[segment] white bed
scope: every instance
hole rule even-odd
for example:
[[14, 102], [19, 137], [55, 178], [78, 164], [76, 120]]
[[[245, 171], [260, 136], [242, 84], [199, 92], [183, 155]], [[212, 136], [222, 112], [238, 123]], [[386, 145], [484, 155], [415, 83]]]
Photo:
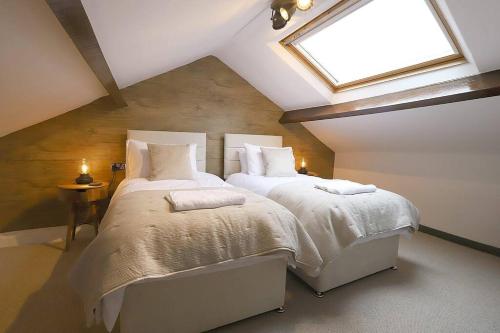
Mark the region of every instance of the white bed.
[[[332, 261], [326, 263], [318, 277], [312, 278], [306, 275], [298, 269], [290, 269], [315, 290], [315, 294], [319, 297], [323, 296], [323, 292], [372, 274], [390, 268], [396, 269], [399, 240], [401, 234], [409, 235], [409, 229], [402, 229], [366, 238], [346, 248]], [[299, 181], [313, 184], [320, 178], [301, 175], [294, 177], [271, 177], [252, 175], [241, 172], [239, 152], [244, 150], [245, 143], [261, 146], [274, 147], [282, 147], [282, 136], [257, 135], [225, 134], [224, 153], [224, 176], [227, 182], [234, 186], [246, 188], [256, 193], [266, 196], [277, 186]], [[321, 244], [316, 244], [321, 254]], [[285, 207], [293, 211], [292, 207]]]
[[[121, 332], [197, 332], [204, 331], [271, 310], [283, 311], [288, 253], [274, 252], [268, 255], [248, 257], [197, 268], [164, 277], [143, 280], [110, 292], [101, 300], [100, 317], [110, 331], [119, 315]], [[198, 144], [197, 161], [199, 173], [194, 180], [173, 180], [151, 181], [144, 178], [125, 179], [119, 186], [113, 197], [112, 202], [125, 195], [136, 191], [206, 187], [230, 186], [222, 181], [219, 177], [205, 173], [205, 151], [206, 133], [184, 133], [128, 130], [128, 138], [147, 142], [163, 144], [181, 144], [194, 143]]]

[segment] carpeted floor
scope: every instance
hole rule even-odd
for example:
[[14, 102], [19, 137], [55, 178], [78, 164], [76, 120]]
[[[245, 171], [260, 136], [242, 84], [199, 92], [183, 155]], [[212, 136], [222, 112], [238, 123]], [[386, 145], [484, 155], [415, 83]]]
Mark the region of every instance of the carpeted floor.
[[[288, 276], [286, 303], [287, 311], [282, 314], [271, 312], [220, 328], [215, 332], [305, 332], [309, 333], [336, 332], [500, 332], [500, 258], [463, 247], [423, 234], [418, 234], [411, 240], [401, 239], [399, 270], [382, 272], [328, 292], [323, 299], [313, 297], [308, 287], [292, 275]], [[34, 245], [0, 249], [0, 332], [52, 332], [105, 332], [103, 327], [85, 328], [81, 303], [66, 283], [66, 273], [90, 239], [83, 231], [68, 253], [61, 252], [62, 244]]]

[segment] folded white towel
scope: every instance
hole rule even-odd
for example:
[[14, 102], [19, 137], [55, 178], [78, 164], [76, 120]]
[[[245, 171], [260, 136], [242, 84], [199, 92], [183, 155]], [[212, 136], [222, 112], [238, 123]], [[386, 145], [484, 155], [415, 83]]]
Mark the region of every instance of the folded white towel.
[[243, 194], [223, 189], [211, 189], [207, 190], [197, 190], [175, 191], [171, 191], [168, 196], [165, 197], [172, 205], [175, 211], [183, 211], [201, 209], [207, 209], [216, 208], [233, 205], [241, 205], [245, 203], [245, 197]]
[[351, 195], [365, 193], [371, 193], [376, 191], [377, 189], [375, 185], [371, 184], [366, 185], [346, 180], [336, 179], [332, 180], [328, 180], [315, 184], [315, 187], [321, 190], [331, 193], [341, 195]]

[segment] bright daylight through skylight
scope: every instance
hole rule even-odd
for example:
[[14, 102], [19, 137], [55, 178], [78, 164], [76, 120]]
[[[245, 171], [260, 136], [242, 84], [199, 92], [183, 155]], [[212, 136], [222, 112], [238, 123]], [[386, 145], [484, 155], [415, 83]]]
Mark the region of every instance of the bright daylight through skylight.
[[292, 45], [315, 66], [325, 76], [336, 86], [344, 86], [411, 68], [421, 64], [426, 65], [443, 60], [450, 60], [461, 56], [428, 0], [372, 0], [359, 8], [346, 15], [346, 11], [323, 24], [297, 40], [293, 41]]

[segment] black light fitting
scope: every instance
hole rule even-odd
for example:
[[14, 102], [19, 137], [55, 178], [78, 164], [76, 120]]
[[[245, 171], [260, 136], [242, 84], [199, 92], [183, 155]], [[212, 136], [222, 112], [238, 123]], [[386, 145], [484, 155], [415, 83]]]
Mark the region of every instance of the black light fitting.
[[271, 17], [273, 29], [278, 30], [284, 28], [295, 12], [297, 8], [304, 11], [310, 9], [313, 4], [313, 0], [274, 0], [271, 5], [272, 13], [272, 17]]

